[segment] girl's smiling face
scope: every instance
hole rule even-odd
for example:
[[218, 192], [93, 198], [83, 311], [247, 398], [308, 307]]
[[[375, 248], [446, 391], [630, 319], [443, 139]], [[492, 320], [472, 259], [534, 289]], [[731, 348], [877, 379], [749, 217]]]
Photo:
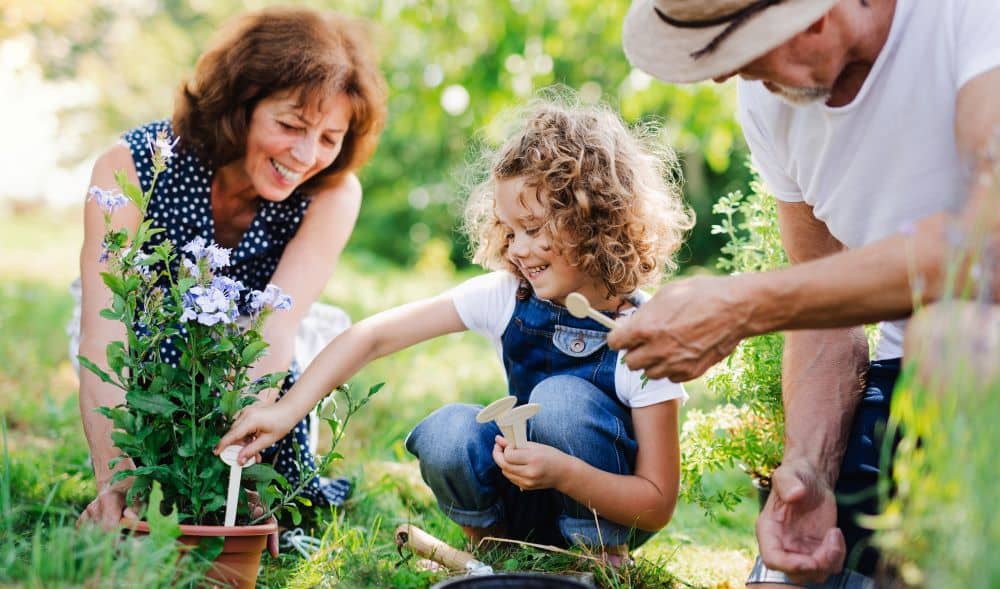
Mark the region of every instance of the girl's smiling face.
[[242, 171], [258, 196], [271, 201], [283, 201], [299, 186], [335, 161], [340, 152], [352, 115], [351, 102], [344, 93], [301, 104], [303, 97], [297, 92], [286, 92], [263, 99], [254, 109], [248, 131], [246, 152], [242, 162]]
[[559, 235], [551, 235], [543, 228], [548, 211], [543, 201], [544, 197], [521, 176], [497, 181], [495, 191], [495, 212], [499, 221], [507, 230], [508, 258], [530, 284], [538, 297], [563, 305], [565, 298], [570, 292], [580, 292], [597, 308], [616, 308], [608, 300], [606, 290], [600, 281], [582, 272], [570, 263], [560, 251]]

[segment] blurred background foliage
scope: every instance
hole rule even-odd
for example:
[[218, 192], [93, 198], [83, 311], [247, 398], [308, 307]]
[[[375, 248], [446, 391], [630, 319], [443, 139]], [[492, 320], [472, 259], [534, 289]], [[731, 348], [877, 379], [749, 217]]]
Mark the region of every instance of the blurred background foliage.
[[[490, 124], [499, 112], [523, 102], [540, 88], [558, 83], [576, 89], [583, 101], [605, 101], [619, 109], [630, 124], [654, 120], [662, 125], [663, 139], [681, 155], [687, 196], [700, 220], [680, 258], [683, 267], [711, 266], [721, 242], [709, 232], [714, 198], [746, 185], [749, 178], [741, 135], [732, 115], [736, 96], [731, 86], [673, 86], [660, 83], [629, 67], [620, 46], [620, 27], [629, 3], [594, 0], [344, 0], [301, 2], [369, 19], [390, 88], [389, 123], [375, 157], [361, 175], [367, 197], [348, 254], [359, 257], [375, 256], [405, 266], [425, 263], [466, 266], [466, 245], [455, 231], [464, 196], [461, 182], [477, 140], [490, 141]], [[46, 80], [83, 82], [96, 96], [84, 106], [60, 110], [58, 141], [73, 148], [61, 157], [69, 164], [90, 158], [111, 143], [120, 132], [152, 119], [169, 116], [176, 89], [219, 24], [233, 14], [270, 3], [253, 0], [4, 0], [0, 5], [0, 40], [13, 40], [26, 49]]]

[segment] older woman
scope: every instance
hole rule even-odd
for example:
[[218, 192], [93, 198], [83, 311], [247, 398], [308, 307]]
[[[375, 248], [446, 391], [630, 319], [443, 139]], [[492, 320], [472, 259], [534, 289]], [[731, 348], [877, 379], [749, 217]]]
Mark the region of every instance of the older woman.
[[[90, 184], [107, 189], [115, 187], [114, 171], [122, 170], [146, 191], [152, 177], [147, 138], [164, 130], [176, 145], [171, 167], [158, 178], [147, 215], [165, 231], [156, 238], [184, 244], [198, 237], [233, 249], [228, 275], [255, 290], [274, 282], [294, 298], [292, 310], [271, 316], [262, 330], [270, 351], [255, 367], [256, 375], [291, 369], [283, 388], [289, 388], [301, 368], [293, 359], [296, 333], [333, 271], [357, 218], [363, 192], [354, 172], [372, 155], [385, 118], [385, 84], [357, 23], [337, 16], [299, 8], [273, 8], [243, 15], [230, 23], [198, 61], [193, 77], [181, 86], [172, 120], [155, 121], [126, 133], [122, 141], [97, 158]], [[126, 484], [110, 485], [109, 461], [119, 453], [111, 446], [111, 423], [94, 409], [123, 403], [123, 394], [88, 371], [81, 371], [80, 409], [95, 471], [98, 494], [80, 518], [116, 526], [124, 508]], [[79, 353], [93, 359], [103, 358], [108, 342], [124, 337], [123, 327], [98, 315], [112, 297], [100, 277], [103, 228], [102, 213], [95, 202], [87, 202], [81, 261], [82, 294]], [[309, 468], [313, 463], [305, 421], [264, 456], [291, 480], [299, 478], [296, 458]], [[302, 493], [318, 506], [342, 501], [345, 486], [316, 479]], [[132, 228], [139, 224], [139, 212], [130, 206], [114, 212], [114, 224]], [[120, 462], [115, 470], [132, 466]]]

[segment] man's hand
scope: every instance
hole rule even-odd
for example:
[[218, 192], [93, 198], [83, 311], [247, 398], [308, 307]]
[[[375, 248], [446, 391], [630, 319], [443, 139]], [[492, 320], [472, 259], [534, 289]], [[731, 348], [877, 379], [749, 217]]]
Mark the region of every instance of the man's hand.
[[742, 338], [751, 335], [746, 323], [752, 307], [737, 299], [741, 286], [736, 279], [723, 277], [694, 277], [665, 285], [646, 303], [608, 335], [608, 344], [613, 349], [626, 349], [625, 362], [631, 370], [643, 370], [649, 378], [668, 378], [675, 382], [683, 382], [699, 377], [710, 367], [731, 353]]
[[496, 436], [493, 457], [506, 478], [523, 490], [537, 490], [555, 488], [561, 477], [562, 470], [570, 458], [567, 454], [547, 445], [531, 442], [524, 448], [514, 448], [503, 436]]
[[129, 517], [136, 518], [134, 511], [125, 509], [127, 488], [119, 483], [115, 485], [102, 485], [97, 496], [85, 509], [78, 518], [77, 527], [87, 523], [95, 523], [107, 531], [118, 527], [123, 514]]
[[843, 534], [836, 526], [837, 509], [834, 494], [829, 485], [804, 460], [784, 464], [773, 473], [770, 497], [757, 521], [756, 532], [761, 558], [769, 568], [785, 572], [794, 583], [823, 582], [830, 575], [842, 571], [846, 554], [846, 548]]

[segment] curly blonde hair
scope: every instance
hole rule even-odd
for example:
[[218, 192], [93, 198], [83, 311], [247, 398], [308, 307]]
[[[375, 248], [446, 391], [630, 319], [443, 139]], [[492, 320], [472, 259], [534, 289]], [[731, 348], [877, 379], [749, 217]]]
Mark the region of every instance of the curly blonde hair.
[[475, 261], [490, 270], [506, 269], [519, 276], [518, 268], [508, 259], [508, 232], [495, 213], [495, 189], [498, 181], [520, 177], [539, 194], [541, 203], [547, 210], [543, 228], [557, 252], [581, 271], [602, 281], [610, 297], [628, 294], [640, 287], [657, 284], [667, 271], [677, 267], [672, 258], [695, 219], [681, 199], [677, 161], [671, 149], [653, 140], [657, 129], [651, 125], [631, 130], [606, 106], [585, 106], [564, 97], [535, 99], [517, 118], [515, 130], [497, 151], [484, 150], [480, 167], [488, 169], [485, 179], [473, 188], [465, 212], [465, 229]]

